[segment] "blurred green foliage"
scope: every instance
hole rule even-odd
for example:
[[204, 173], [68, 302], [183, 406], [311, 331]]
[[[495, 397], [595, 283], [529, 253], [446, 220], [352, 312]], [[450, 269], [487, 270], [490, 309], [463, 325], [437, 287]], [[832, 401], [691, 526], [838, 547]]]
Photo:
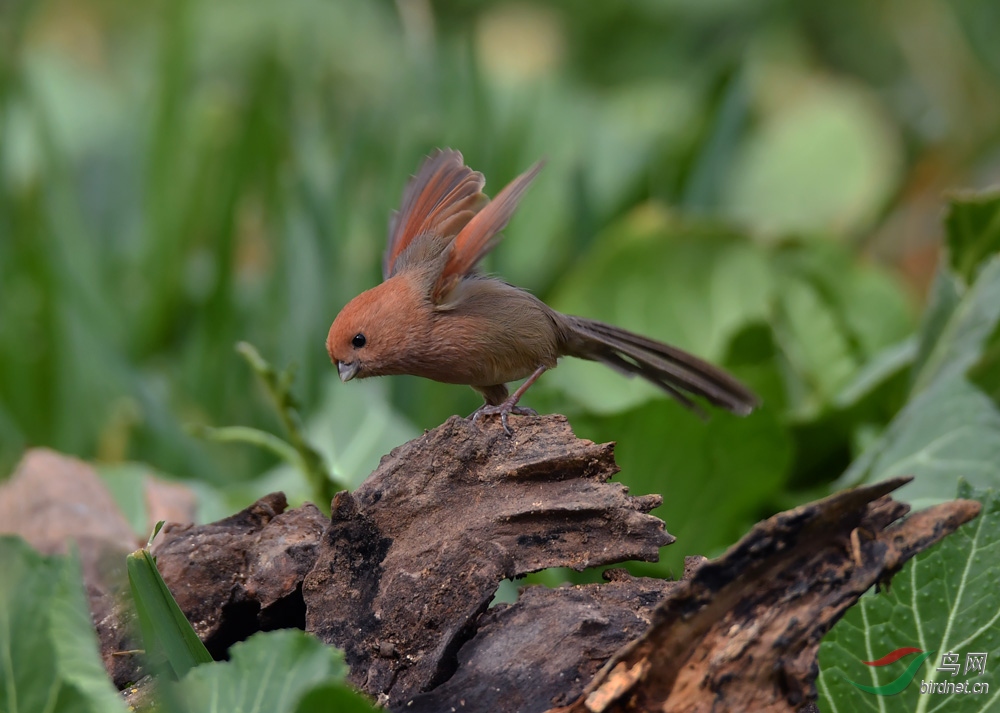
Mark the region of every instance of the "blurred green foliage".
[[0, 579], [0, 651], [3, 657], [3, 674], [0, 678], [0, 695], [5, 711], [70, 711], [122, 713], [127, 709], [110, 682], [99, 657], [97, 636], [94, 630], [82, 581], [83, 576], [79, 556], [75, 553], [68, 557], [40, 555], [18, 537], [0, 536], [0, 566], [5, 575]]
[[1000, 489], [1000, 401], [996, 400], [997, 372], [997, 336], [1000, 332], [1000, 252], [996, 248], [1000, 234], [1000, 192], [953, 199], [948, 211], [948, 265], [941, 266], [925, 319], [918, 332], [919, 348], [907, 377], [910, 385], [907, 401], [882, 434], [850, 467], [838, 484], [847, 485], [909, 475], [915, 479], [898, 493], [917, 508], [951, 498], [959, 479], [980, 490]]
[[[377, 282], [387, 219], [421, 157], [438, 145], [458, 148], [495, 190], [542, 155], [550, 160], [487, 266], [564, 310], [613, 321], [690, 349], [735, 371], [764, 396], [765, 408], [745, 421], [714, 414], [707, 425], [647, 388], [594, 365], [567, 362], [531, 389], [528, 405], [569, 414], [580, 436], [618, 441], [623, 480], [637, 492], [664, 492], [666, 526], [678, 539], [665, 566], [676, 568], [685, 553], [713, 554], [760, 516], [825, 489], [883, 430], [908, 397], [910, 364], [928, 357], [926, 337], [915, 337], [919, 304], [936, 264], [944, 189], [985, 186], [1000, 174], [1000, 56], [993, 0], [805, 3], [663, 0], [581, 4], [565, 0], [507, 3], [462, 0], [212, 1], [17, 0], [0, 4], [0, 472], [7, 473], [25, 446], [44, 444], [112, 465], [135, 460], [239, 500], [276, 485], [301, 495], [305, 489], [266, 452], [192, 439], [185, 426], [248, 426], [278, 433], [281, 424], [232, 346], [246, 339], [273, 365], [298, 365], [296, 391], [311, 438], [338, 477], [357, 485], [390, 447], [478, 404], [473, 391], [409, 378], [339, 385], [323, 348], [327, 327], [346, 300]], [[946, 325], [960, 297], [949, 293], [939, 277], [929, 321]], [[203, 518], [231, 508], [232, 501], [204, 496]]]
[[363, 696], [352, 689], [345, 681], [348, 671], [342, 651], [325, 645], [313, 636], [297, 630], [279, 630], [259, 633], [231, 647], [229, 660], [199, 665], [177, 682], [162, 682], [158, 692], [165, 702], [160, 709], [172, 713], [222, 713], [226, 711], [250, 711], [267, 710], [275, 713], [337, 710], [346, 713], [376, 713], [378, 709]]

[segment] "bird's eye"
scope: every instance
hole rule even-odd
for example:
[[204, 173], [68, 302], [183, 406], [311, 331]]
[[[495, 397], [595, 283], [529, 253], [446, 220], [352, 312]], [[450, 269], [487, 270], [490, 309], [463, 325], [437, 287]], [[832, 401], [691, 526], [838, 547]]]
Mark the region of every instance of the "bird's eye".
[[359, 349], [366, 345], [366, 337], [361, 333], [357, 333], [352, 339], [351, 343], [354, 348]]

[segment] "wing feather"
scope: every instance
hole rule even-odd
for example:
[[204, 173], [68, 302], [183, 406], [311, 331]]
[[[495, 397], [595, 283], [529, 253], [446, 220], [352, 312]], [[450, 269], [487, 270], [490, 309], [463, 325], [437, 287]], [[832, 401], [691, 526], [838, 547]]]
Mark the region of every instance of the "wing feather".
[[457, 235], [485, 202], [485, 196], [481, 192], [485, 182], [482, 174], [466, 167], [461, 152], [449, 149], [435, 151], [425, 160], [415, 177], [411, 179], [404, 191], [401, 207], [391, 221], [387, 246], [383, 261], [383, 276], [386, 280], [397, 271], [399, 258], [417, 237], [423, 234], [442, 236]]
[[451, 243], [447, 259], [432, 294], [435, 302], [441, 302], [461, 279], [470, 273], [478, 262], [497, 244], [502, 237], [500, 233], [512, 216], [522, 196], [543, 165], [541, 161], [513, 180], [492, 200], [469, 220]]

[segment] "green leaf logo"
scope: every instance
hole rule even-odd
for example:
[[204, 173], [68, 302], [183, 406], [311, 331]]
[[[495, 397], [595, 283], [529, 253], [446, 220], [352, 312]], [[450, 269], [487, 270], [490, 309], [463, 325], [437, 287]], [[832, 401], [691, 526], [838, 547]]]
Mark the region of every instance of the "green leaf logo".
[[878, 660], [872, 661], [862, 661], [866, 666], [886, 666], [914, 653], [920, 654], [909, 665], [903, 673], [890, 683], [879, 686], [869, 686], [857, 683], [848, 679], [850, 683], [859, 689], [872, 694], [883, 696], [895, 695], [901, 692], [908, 686], [915, 676], [918, 670], [927, 658], [933, 655], [934, 651], [924, 652], [920, 649], [912, 647], [904, 647], [893, 650]]

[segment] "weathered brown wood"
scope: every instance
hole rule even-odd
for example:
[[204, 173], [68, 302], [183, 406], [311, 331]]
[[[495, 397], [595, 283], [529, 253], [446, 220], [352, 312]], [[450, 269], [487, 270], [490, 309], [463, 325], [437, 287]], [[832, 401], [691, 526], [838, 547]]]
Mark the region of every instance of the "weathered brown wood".
[[505, 711], [540, 711], [549, 706], [566, 704], [580, 695], [593, 676], [615, 651], [647, 629], [656, 606], [679, 582], [651, 578], [633, 578], [624, 573], [608, 583], [561, 587], [554, 589], [538, 586], [524, 588], [515, 604], [498, 606], [486, 613], [479, 622], [475, 637], [459, 650], [457, 671], [451, 678], [429, 692], [417, 696], [398, 709], [417, 713], [437, 713], [450, 710]]
[[580, 698], [557, 713], [587, 713], [737, 711], [783, 712], [803, 709], [816, 698], [817, 654], [821, 637], [867, 589], [893, 575], [905, 561], [978, 515], [979, 502], [959, 500], [939, 505], [897, 522], [910, 508], [886, 495], [910, 480], [899, 478], [846, 491], [777, 515], [762, 522], [718, 560], [704, 562], [657, 607], [652, 628], [612, 657]]
[[[183, 609], [217, 657], [233, 642], [261, 629], [296, 625], [345, 650], [355, 685], [395, 711], [489, 711], [493, 713], [613, 713], [647, 711], [788, 711], [809, 709], [815, 696], [816, 654], [821, 637], [870, 585], [887, 580], [905, 561], [977, 515], [979, 503], [956, 500], [904, 518], [908, 508], [888, 496], [905, 478], [847, 491], [769, 518], [718, 559], [690, 558], [682, 582], [629, 577], [623, 570], [608, 570], [608, 583], [558, 588], [528, 587], [515, 604], [487, 608], [501, 580], [550, 567], [584, 568], [635, 559], [652, 560], [672, 538], [648, 512], [661, 502], [659, 495], [631, 497], [623, 485], [608, 481], [617, 472], [612, 446], [576, 439], [563, 416], [513, 419], [514, 438], [508, 438], [496, 418], [476, 424], [456, 418], [393, 451], [357, 491], [336, 496], [330, 520], [310, 504], [288, 511], [283, 494], [273, 493], [230, 518], [204, 526], [167, 526], [153, 545], [160, 571]], [[106, 664], [118, 684], [136, 680], [138, 658], [117, 653], [139, 647], [130, 631], [129, 608], [108, 591], [92, 600]], [[76, 479], [96, 491], [92, 497], [66, 488], [47, 489], [44, 506], [58, 512], [80, 498], [105, 505], [84, 512], [91, 522], [74, 522], [75, 532], [104, 532], [108, 498], [96, 476]], [[19, 479], [0, 491], [0, 512], [16, 512], [20, 503], [37, 501]], [[22, 518], [24, 531], [40, 544], [62, 541], [62, 522], [36, 533], [40, 521]], [[103, 568], [107, 536], [99, 547], [79, 539], [83, 559]]]
[[304, 626], [305, 614], [300, 591], [302, 580], [315, 563], [318, 540], [328, 521], [315, 506], [308, 503], [299, 508], [286, 511], [287, 503], [283, 493], [272, 493], [231, 517], [203, 526], [167, 524], [150, 548], [162, 576], [198, 634], [216, 658], [223, 656], [230, 645], [261, 629]]
[[634, 559], [656, 561], [660, 547], [672, 541], [661, 521], [646, 513], [661, 502], [658, 496], [631, 497], [622, 484], [606, 482], [617, 472], [611, 443], [600, 445], [576, 438], [562, 415], [517, 420], [513, 438], [506, 436], [497, 418], [477, 424], [456, 417], [421, 437], [394, 450], [355, 493], [339, 493], [333, 503], [331, 525], [323, 537], [318, 562], [304, 582], [303, 595], [307, 608], [306, 629], [345, 650], [354, 683], [393, 707], [404, 707], [414, 697], [451, 679], [458, 666], [458, 651], [471, 639], [501, 580], [552, 567], [584, 568]]

